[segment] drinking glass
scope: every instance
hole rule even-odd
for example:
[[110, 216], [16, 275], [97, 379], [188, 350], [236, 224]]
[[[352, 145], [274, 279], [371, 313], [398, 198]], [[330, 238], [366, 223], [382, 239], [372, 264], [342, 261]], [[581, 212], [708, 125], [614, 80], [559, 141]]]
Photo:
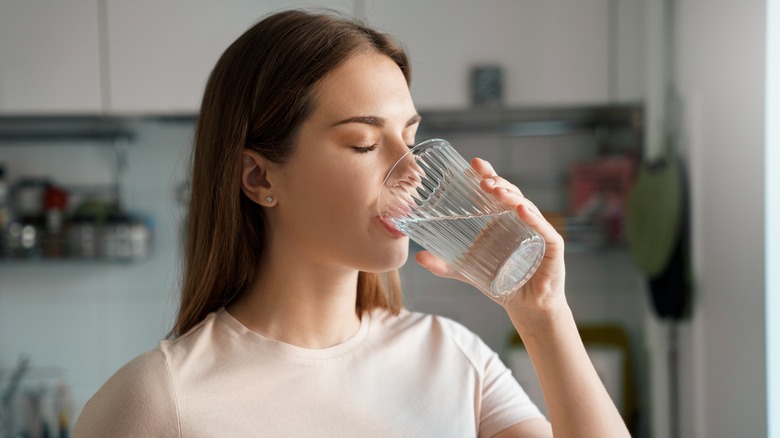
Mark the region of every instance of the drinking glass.
[[481, 179], [466, 161], [445, 139], [431, 139], [416, 145], [397, 161], [384, 180], [378, 199], [379, 216], [388, 224], [409, 237], [423, 247], [446, 262], [479, 289], [495, 298], [500, 298], [517, 290], [531, 277], [541, 262], [545, 248], [544, 239], [518, 217], [517, 212], [501, 203], [480, 187]]

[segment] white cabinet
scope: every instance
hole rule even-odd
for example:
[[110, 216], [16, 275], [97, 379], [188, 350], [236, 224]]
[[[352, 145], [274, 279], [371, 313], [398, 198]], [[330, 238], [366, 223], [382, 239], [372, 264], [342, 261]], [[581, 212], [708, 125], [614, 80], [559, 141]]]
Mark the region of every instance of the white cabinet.
[[94, 113], [100, 110], [101, 105], [98, 38], [98, 19], [97, 4], [95, 0], [52, 1], [48, 0], [0, 0], [0, 114], [29, 114]]
[[70, 0], [65, 2], [46, 0], [0, 0], [0, 114], [46, 114], [75, 113], [123, 115], [128, 114], [190, 114], [197, 111], [207, 78], [218, 58], [228, 45], [254, 23], [270, 12], [296, 7], [328, 7], [351, 15], [353, 7], [352, 0], [326, 0], [305, 2], [289, 0], [234, 0], [227, 2], [208, 0]]
[[640, 22], [641, 0], [494, 0], [479, 2], [471, 0], [430, 0], [422, 3], [412, 0], [374, 0], [365, 8], [369, 23], [391, 34], [407, 47], [412, 59], [412, 92], [418, 107], [462, 107], [470, 105], [469, 70], [473, 65], [496, 64], [503, 67], [505, 104], [512, 105], [600, 103], [636, 99], [641, 79], [631, 79], [641, 68], [621, 67], [624, 62], [633, 63], [640, 59], [633, 45], [639, 46], [641, 29], [636, 29], [636, 40], [621, 38], [632, 35], [631, 21]]
[[517, 106], [638, 101], [642, 96], [642, 0], [427, 0], [421, 3], [414, 0], [232, 0], [226, 3], [212, 0], [0, 0], [0, 114], [189, 114], [197, 112], [207, 78], [221, 53], [245, 30], [268, 13], [294, 7], [327, 7], [349, 14], [365, 14], [368, 23], [397, 37], [408, 49], [412, 58], [414, 98], [420, 108], [464, 107], [469, 105], [469, 68], [475, 65], [496, 64], [504, 68], [506, 105]]
[[[207, 78], [220, 55], [237, 37], [268, 13], [293, 7], [305, 7], [311, 4], [287, 0], [235, 0], [227, 2], [208, 0], [107, 0], [107, 18], [111, 95], [108, 111], [119, 114], [146, 113], [191, 113], [198, 110]], [[346, 13], [352, 13], [352, 2], [342, 0], [320, 1], [319, 5], [337, 8]]]

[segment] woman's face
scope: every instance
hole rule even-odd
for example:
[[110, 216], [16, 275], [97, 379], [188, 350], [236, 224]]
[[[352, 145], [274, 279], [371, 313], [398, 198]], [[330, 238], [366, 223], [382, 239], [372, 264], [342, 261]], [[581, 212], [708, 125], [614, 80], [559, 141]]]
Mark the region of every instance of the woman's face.
[[278, 243], [295, 249], [300, 256], [308, 258], [314, 263], [370, 272], [382, 272], [399, 268], [406, 260], [408, 253], [408, 238], [388, 229], [378, 218], [376, 199], [385, 176], [392, 166], [414, 143], [419, 121], [406, 81], [399, 67], [387, 56], [375, 52], [353, 56], [323, 79], [314, 90], [315, 109], [309, 119], [301, 126], [292, 160], [274, 171], [276, 175], [272, 189], [279, 202], [268, 212], [272, 232]]

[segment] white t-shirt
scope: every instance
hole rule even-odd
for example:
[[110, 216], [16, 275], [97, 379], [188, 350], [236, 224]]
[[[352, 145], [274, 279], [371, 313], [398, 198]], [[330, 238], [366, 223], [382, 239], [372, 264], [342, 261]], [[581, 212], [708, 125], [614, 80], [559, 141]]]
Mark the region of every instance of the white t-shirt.
[[173, 341], [162, 341], [158, 348], [137, 357], [111, 377], [86, 405], [73, 430], [73, 437], [357, 437], [489, 437], [522, 420], [543, 416], [501, 361], [475, 334], [450, 319], [403, 310], [397, 317], [382, 309], [364, 313], [358, 332], [342, 344], [322, 349], [306, 349], [269, 339], [249, 330], [223, 309], [211, 314], [186, 334]]

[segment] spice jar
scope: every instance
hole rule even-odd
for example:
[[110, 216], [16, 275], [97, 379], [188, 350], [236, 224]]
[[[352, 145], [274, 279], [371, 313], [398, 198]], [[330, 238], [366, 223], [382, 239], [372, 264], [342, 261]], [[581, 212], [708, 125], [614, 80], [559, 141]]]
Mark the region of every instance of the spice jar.
[[46, 188], [43, 201], [46, 220], [46, 233], [43, 246], [45, 256], [51, 258], [60, 258], [66, 255], [66, 246], [64, 243], [64, 220], [67, 204], [68, 194], [64, 189], [50, 184]]

